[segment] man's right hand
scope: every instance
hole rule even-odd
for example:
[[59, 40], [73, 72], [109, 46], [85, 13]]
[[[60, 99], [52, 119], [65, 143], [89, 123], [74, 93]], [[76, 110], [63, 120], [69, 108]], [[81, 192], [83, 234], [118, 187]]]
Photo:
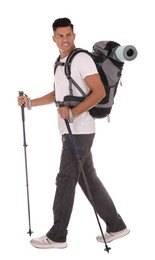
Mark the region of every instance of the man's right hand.
[[25, 105], [23, 106], [28, 107], [28, 98], [25, 96], [18, 96], [17, 100], [18, 102], [19, 107], [20, 106]]

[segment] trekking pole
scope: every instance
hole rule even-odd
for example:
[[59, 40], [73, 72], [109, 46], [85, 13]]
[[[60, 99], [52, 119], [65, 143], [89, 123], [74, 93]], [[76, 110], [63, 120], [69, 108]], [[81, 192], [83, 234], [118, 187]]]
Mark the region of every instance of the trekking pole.
[[103, 233], [103, 232], [99, 219], [96, 208], [91, 192], [86, 178], [84, 170], [82, 164], [81, 159], [78, 152], [77, 147], [75, 143], [71, 129], [69, 123], [67, 119], [64, 120], [68, 131], [72, 147], [73, 147], [73, 149], [75, 156], [76, 157], [79, 164], [83, 179], [85, 184], [89, 199], [93, 207], [96, 217], [98, 223], [102, 236], [105, 246], [105, 249], [103, 249], [109, 253], [109, 250], [112, 248], [108, 247], [108, 246], [106, 242], [105, 237]]
[[[34, 232], [32, 231], [31, 230], [31, 225], [30, 210], [30, 206], [29, 193], [29, 189], [28, 174], [27, 160], [27, 156], [26, 147], [27, 147], [26, 140], [25, 125], [25, 116], [24, 109], [25, 105], [23, 104], [22, 103], [21, 110], [22, 121], [23, 129], [23, 141], [24, 151], [25, 165], [26, 179], [26, 183], [27, 197], [27, 201], [28, 215], [29, 231], [26, 233], [29, 234], [31, 237], [31, 234]], [[19, 91], [19, 96], [24, 96], [24, 95], [26, 96], [23, 91]]]

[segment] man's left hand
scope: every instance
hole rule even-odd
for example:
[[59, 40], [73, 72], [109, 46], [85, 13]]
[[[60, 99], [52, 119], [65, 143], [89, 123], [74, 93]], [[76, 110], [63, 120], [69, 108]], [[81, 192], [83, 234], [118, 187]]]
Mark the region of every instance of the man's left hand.
[[59, 107], [58, 110], [59, 113], [61, 118], [64, 119], [68, 119], [69, 117], [69, 111], [67, 107], [65, 106], [61, 107]]

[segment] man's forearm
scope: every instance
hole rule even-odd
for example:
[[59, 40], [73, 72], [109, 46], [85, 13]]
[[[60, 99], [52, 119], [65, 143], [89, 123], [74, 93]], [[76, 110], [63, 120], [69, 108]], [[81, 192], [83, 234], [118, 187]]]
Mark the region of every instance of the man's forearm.
[[72, 113], [74, 117], [75, 117], [84, 112], [87, 111], [99, 103], [105, 95], [104, 96], [104, 91], [100, 91], [102, 92], [94, 92], [96, 93], [92, 92], [89, 96], [87, 96], [85, 100], [73, 108], [71, 110]]
[[32, 106], [38, 106], [45, 105], [55, 102], [55, 92], [53, 91], [48, 94], [39, 98], [38, 98], [31, 100]]

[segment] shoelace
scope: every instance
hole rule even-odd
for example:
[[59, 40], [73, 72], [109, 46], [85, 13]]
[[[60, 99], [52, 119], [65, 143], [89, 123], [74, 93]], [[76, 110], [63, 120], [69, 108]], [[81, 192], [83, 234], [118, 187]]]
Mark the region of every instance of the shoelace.
[[48, 238], [46, 238], [46, 241], [50, 244], [51, 244]]

